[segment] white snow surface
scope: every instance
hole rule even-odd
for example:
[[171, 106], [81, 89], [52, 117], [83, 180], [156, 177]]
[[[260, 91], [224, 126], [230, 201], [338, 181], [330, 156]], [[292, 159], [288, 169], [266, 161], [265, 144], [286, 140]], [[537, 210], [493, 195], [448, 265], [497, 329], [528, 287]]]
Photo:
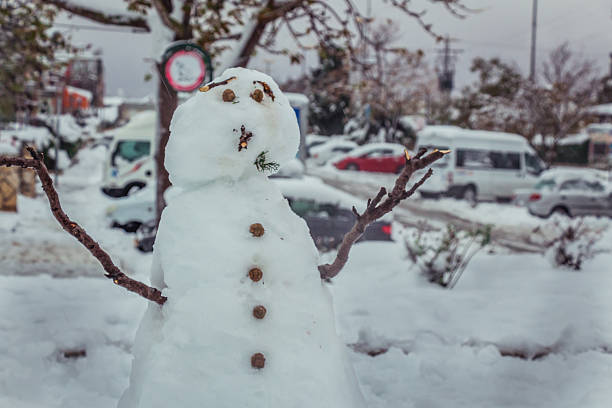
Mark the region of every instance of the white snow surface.
[[[0, 213], [0, 407], [13, 408], [107, 408], [115, 405], [126, 386], [130, 368], [131, 346], [138, 322], [146, 306], [143, 299], [116, 286], [103, 276], [103, 270], [94, 258], [73, 238], [63, 231], [51, 214], [46, 197], [41, 193], [35, 200], [18, 195], [18, 213]], [[106, 151], [104, 147], [79, 152], [79, 163], [71, 167], [60, 178], [59, 192], [64, 210], [99, 242], [112, 256], [114, 261], [129, 275], [146, 282], [146, 271], [150, 269], [151, 257], [134, 252], [131, 235], [109, 230], [103, 217], [104, 209], [110, 201], [99, 192], [101, 168]], [[86, 357], [77, 359], [64, 358], [64, 352], [86, 350]]]
[[[352, 356], [369, 407], [606, 407], [612, 405], [612, 354], [612, 322], [608, 316], [612, 312], [610, 254], [602, 255], [587, 263], [582, 273], [552, 268], [544, 256], [536, 255], [506, 255], [481, 253], [474, 258], [455, 289], [448, 290], [426, 283], [404, 258], [398, 246], [379, 243], [357, 245], [346, 268], [334, 282], [333, 293], [342, 337], [356, 349], [388, 351], [375, 357], [362, 354]], [[512, 356], [523, 352], [527, 358]]]
[[[179, 108], [173, 117], [166, 161], [171, 179], [181, 190], [170, 199], [162, 215], [155, 245], [151, 281], [168, 299], [162, 308], [155, 304], [150, 305], [137, 333], [134, 348], [134, 362], [129, 387], [120, 400], [119, 408], [179, 406], [185, 408], [207, 406], [220, 407], [295, 408], [318, 407], [353, 408], [366, 407], [342, 341], [337, 336], [331, 299], [317, 272], [318, 256], [305, 222], [293, 213], [278, 188], [253, 164], [259, 152], [267, 152], [271, 160], [284, 164], [296, 155], [299, 135], [295, 114], [275, 83], [268, 76], [244, 69], [230, 69], [217, 80], [238, 77], [226, 87], [216, 87], [193, 97]], [[266, 95], [261, 104], [248, 96], [259, 86], [256, 81], [267, 82], [275, 96]], [[240, 134], [232, 130], [243, 125], [254, 134], [246, 149], [238, 150]], [[223, 102], [221, 95], [225, 88], [234, 89], [240, 103]], [[250, 357], [262, 352], [266, 359], [264, 368], [252, 368]], [[249, 279], [248, 272], [253, 266], [263, 270], [263, 279], [257, 282]], [[265, 229], [263, 236], [257, 237], [248, 232], [252, 223], [261, 223]], [[255, 319], [252, 311], [259, 304], [268, 310], [264, 318]]]
[[[495, 408], [606, 408], [612, 406], [612, 293], [611, 252], [601, 253], [584, 263], [582, 272], [553, 268], [545, 256], [482, 251], [472, 260], [455, 289], [451, 291], [426, 283], [398, 243], [364, 242], [353, 247], [348, 264], [330, 286], [338, 328], [369, 408], [458, 407]], [[19, 213], [0, 213], [0, 408], [106, 408], [115, 406], [129, 380], [134, 334], [148, 301], [113, 285], [84, 249], [56, 225], [44, 196], [32, 200], [19, 196]], [[105, 148], [80, 151], [78, 163], [61, 175], [59, 191], [65, 211], [99, 241], [126, 273], [146, 283], [152, 257], [134, 251], [131, 235], [107, 228], [103, 209], [112, 202], [98, 191]], [[192, 228], [200, 236], [191, 243], [180, 236], [180, 242], [205, 254], [214, 253], [211, 242], [223, 232], [233, 205], [218, 217], [224, 221], [219, 228]], [[228, 265], [250, 260], [241, 242], [228, 257]], [[507, 205], [490, 204], [490, 214], [496, 207], [499, 219], [513, 218], [515, 209]], [[209, 331], [199, 323], [210, 313], [205, 308], [194, 310], [190, 324], [200, 330]], [[265, 371], [253, 372], [247, 384], [229, 379], [234, 391], [253, 385]], [[196, 371], [200, 356], [185, 345], [189, 373]], [[86, 349], [86, 357], [75, 359], [63, 358], [63, 351]], [[250, 312], [244, 300], [219, 313]], [[209, 288], [214, 298], [230, 297], [222, 286]], [[212, 263], [204, 254], [198, 256], [202, 276]], [[267, 218], [282, 204], [275, 200], [275, 204], [257, 212]], [[315, 374], [327, 382], [335, 379], [321, 365]], [[216, 269], [221, 282], [229, 283], [230, 268]], [[264, 238], [276, 240], [279, 228], [271, 223]], [[267, 296], [273, 283], [264, 270], [265, 289], [257, 295]], [[612, 234], [609, 227], [600, 244], [610, 250]], [[310, 242], [299, 256], [315, 258]], [[182, 377], [165, 373], [164, 382], [183, 381]], [[198, 213], [211, 196], [198, 203], [191, 192]], [[291, 230], [292, 242], [301, 241], [301, 224], [296, 235]], [[276, 308], [268, 308], [269, 318], [278, 319]], [[205, 381], [196, 384], [203, 393], [210, 388]], [[188, 325], [172, 335], [176, 338], [191, 329]], [[225, 344], [209, 347], [226, 354]], [[274, 253], [274, 262], [285, 258], [284, 253]], [[327, 253], [318, 262], [328, 262], [333, 253]], [[271, 193], [268, 185], [257, 197]], [[179, 192], [175, 200], [188, 202]], [[243, 225], [253, 221], [244, 214]], [[166, 406], [181, 407], [179, 400]], [[177, 269], [190, 260], [177, 262]], [[231, 237], [236, 242], [248, 237]], [[275, 361], [269, 357], [266, 368]], [[284, 271], [291, 278], [296, 272]], [[295, 318], [293, 325], [304, 323]]]
[[[299, 129], [295, 114], [288, 100], [271, 77], [258, 72], [241, 68], [233, 68], [225, 71], [212, 82], [219, 82], [234, 77], [237, 78], [226, 85], [213, 87], [208, 92], [199, 92], [177, 108], [172, 120], [170, 129], [172, 136], [167, 146], [165, 165], [169, 172], [172, 183], [177, 186], [198, 185], [220, 178], [235, 180], [253, 175], [259, 172], [253, 164], [260, 153], [265, 153], [268, 162], [274, 162], [282, 166], [295, 157], [299, 143]], [[261, 104], [249, 96], [257, 89], [263, 90], [263, 86], [255, 81], [261, 81], [268, 84], [275, 98], [265, 93]], [[242, 127], [253, 135], [245, 149], [238, 150]], [[237, 98], [232, 102], [223, 102], [222, 95], [226, 89], [232, 89]]]

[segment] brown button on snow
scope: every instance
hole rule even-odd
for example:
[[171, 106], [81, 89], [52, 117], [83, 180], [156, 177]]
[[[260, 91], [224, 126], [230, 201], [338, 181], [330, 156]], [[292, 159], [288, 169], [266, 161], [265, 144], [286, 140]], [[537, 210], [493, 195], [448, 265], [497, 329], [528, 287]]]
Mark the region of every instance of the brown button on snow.
[[257, 89], [250, 94], [251, 98], [257, 102], [260, 103], [262, 102], [264, 95], [263, 91], [259, 90], [261, 89]]
[[222, 97], [224, 102], [233, 102], [236, 96], [232, 89], [227, 89], [223, 91]]
[[265, 358], [263, 354], [261, 353], [256, 353], [252, 355], [251, 360], [251, 364], [253, 368], [255, 368], [260, 369], [264, 367], [265, 363]]
[[255, 268], [250, 269], [248, 273], [249, 276], [252, 281], [257, 282], [262, 279], [263, 275], [263, 273], [261, 270], [261, 269], [255, 267]]
[[260, 305], [253, 307], [253, 316], [257, 319], [263, 319], [265, 316], [267, 312], [266, 308], [264, 306]]
[[259, 223], [255, 223], [251, 225], [249, 230], [252, 235], [256, 237], [261, 237], [264, 233], [264, 227]]

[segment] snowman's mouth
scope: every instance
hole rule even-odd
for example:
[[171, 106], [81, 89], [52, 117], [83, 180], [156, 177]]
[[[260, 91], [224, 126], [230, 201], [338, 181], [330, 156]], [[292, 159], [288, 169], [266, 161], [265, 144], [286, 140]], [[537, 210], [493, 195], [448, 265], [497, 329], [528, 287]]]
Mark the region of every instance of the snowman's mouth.
[[243, 124], [241, 127], [241, 135], [239, 139], [238, 149], [239, 153], [243, 149], [247, 150], [248, 144], [248, 143], [253, 136], [253, 133], [249, 131], [248, 132]]

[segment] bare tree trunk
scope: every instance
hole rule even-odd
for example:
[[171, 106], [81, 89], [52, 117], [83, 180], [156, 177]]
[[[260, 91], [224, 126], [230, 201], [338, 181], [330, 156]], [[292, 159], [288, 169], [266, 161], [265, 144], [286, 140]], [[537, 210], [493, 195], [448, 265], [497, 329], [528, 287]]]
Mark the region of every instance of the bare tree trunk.
[[[156, 180], [156, 223], [158, 226], [162, 212], [166, 205], [164, 198], [164, 193], [171, 184], [169, 178], [168, 172], [165, 167], [164, 163], [165, 157], [165, 150], [170, 136], [169, 127], [174, 112], [178, 104], [178, 97], [176, 91], [166, 86], [160, 73], [158, 81], [158, 120], [157, 143], [155, 146]], [[161, 72], [161, 67], [158, 63], [158, 71]]]

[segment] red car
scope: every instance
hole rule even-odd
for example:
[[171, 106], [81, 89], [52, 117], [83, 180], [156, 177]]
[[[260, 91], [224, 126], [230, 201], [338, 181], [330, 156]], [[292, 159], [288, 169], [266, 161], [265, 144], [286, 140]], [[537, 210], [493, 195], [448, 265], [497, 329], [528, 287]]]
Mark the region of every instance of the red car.
[[335, 167], [341, 170], [358, 170], [375, 172], [398, 173], [402, 170], [406, 162], [405, 153], [406, 147], [400, 144], [384, 143], [371, 143], [355, 149], [346, 155], [339, 158], [333, 163]]

